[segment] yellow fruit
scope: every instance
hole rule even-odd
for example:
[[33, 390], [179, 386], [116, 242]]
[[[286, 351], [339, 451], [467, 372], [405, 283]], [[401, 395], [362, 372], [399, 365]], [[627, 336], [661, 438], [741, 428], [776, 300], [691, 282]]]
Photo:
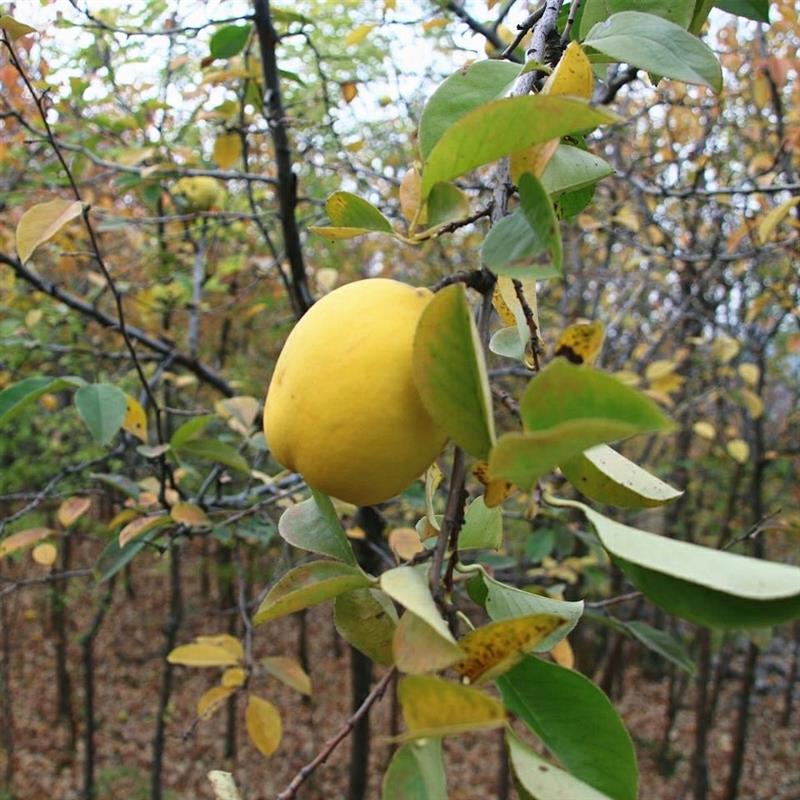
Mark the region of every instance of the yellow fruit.
[[276, 364], [265, 405], [264, 429], [272, 454], [283, 466], [300, 473], [311, 487], [345, 501], [360, 505], [376, 504], [398, 494], [422, 474], [445, 445], [446, 437], [425, 411], [414, 384], [412, 374], [412, 346], [417, 321], [432, 296], [428, 290], [385, 279], [369, 279], [346, 284], [323, 297], [303, 317], [290, 334]]
[[217, 179], [207, 176], [196, 176], [192, 177], [184, 177], [177, 181], [172, 193], [182, 197], [189, 211], [208, 211], [213, 207], [220, 204], [225, 194], [221, 184]]

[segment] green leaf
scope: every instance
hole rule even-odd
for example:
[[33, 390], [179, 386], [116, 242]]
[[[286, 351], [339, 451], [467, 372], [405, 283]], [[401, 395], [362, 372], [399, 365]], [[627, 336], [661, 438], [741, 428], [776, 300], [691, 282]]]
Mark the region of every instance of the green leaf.
[[595, 24], [607, 19], [614, 14], [625, 11], [638, 11], [658, 16], [670, 21], [684, 29], [689, 27], [694, 12], [695, 0], [672, 0], [668, 4], [661, 0], [588, 0], [583, 6], [579, 29], [579, 39], [584, 39]]
[[546, 652], [572, 631], [577, 624], [583, 612], [583, 601], [562, 601], [512, 587], [490, 577], [484, 573], [482, 577], [486, 592], [484, 604], [489, 617], [495, 621], [535, 615], [554, 615], [564, 619], [564, 624], [545, 637], [532, 648], [534, 652]]
[[391, 569], [383, 573], [380, 578], [381, 587], [385, 593], [420, 618], [430, 626], [444, 639], [451, 643], [455, 644], [455, 640], [431, 595], [428, 579], [429, 567], [425, 565], [415, 567], [404, 566]]
[[608, 795], [600, 792], [569, 774], [550, 764], [540, 757], [517, 737], [515, 733], [509, 728], [506, 733], [506, 739], [509, 750], [510, 763], [519, 782], [529, 797], [538, 800], [614, 800]]
[[404, 676], [398, 684], [398, 697], [408, 731], [401, 739], [441, 737], [502, 726], [506, 722], [505, 710], [499, 701], [474, 688], [463, 686], [431, 676]]
[[720, 551], [657, 535], [624, 525], [601, 515], [582, 503], [552, 498], [552, 504], [580, 509], [595, 529], [602, 544], [631, 582], [653, 602], [673, 614], [701, 625], [723, 628], [742, 628], [774, 625], [800, 617], [800, 568]]
[[178, 449], [191, 440], [198, 437], [210, 422], [218, 418], [213, 414], [196, 416], [183, 424], [175, 431], [170, 440], [170, 444], [173, 449]]
[[497, 680], [505, 706], [534, 731], [552, 753], [572, 775], [615, 800], [636, 800], [638, 776], [634, 747], [628, 732], [609, 699], [597, 686], [580, 673], [533, 657], [526, 657], [520, 664]]
[[674, 23], [653, 15], [634, 11], [623, 11], [592, 27], [583, 45], [593, 48], [617, 61], [624, 62], [660, 75], [689, 83], [707, 85], [719, 94], [722, 88], [722, 74], [719, 62], [711, 49], [696, 37]]
[[282, 576], [269, 592], [261, 604], [254, 618], [254, 624], [260, 624], [324, 602], [353, 589], [366, 588], [371, 584], [371, 580], [359, 568], [334, 561], [320, 560], [296, 567]]
[[683, 492], [665, 483], [606, 445], [600, 445], [559, 464], [561, 471], [574, 487], [587, 497], [598, 502], [625, 508], [648, 508], [660, 506], [680, 496]]
[[508, 91], [520, 72], [520, 67], [506, 61], [484, 60], [460, 69], [444, 81], [431, 96], [425, 106], [419, 124], [419, 142], [421, 157], [425, 160], [436, 143], [447, 129], [467, 113], [484, 104], [499, 97]]
[[411, 611], [406, 611], [401, 618], [395, 630], [392, 645], [392, 650], [395, 666], [402, 672], [410, 674], [420, 674], [440, 671], [463, 659], [465, 655], [451, 637], [444, 638], [440, 629], [435, 629]]
[[35, 28], [23, 23], [8, 15], [2, 15], [0, 18], [0, 29], [6, 32], [9, 39], [13, 44], [17, 39], [29, 34], [37, 32]]
[[0, 426], [9, 422], [43, 395], [77, 387], [84, 385], [83, 379], [71, 376], [58, 378], [42, 376], [26, 378], [3, 389], [0, 393]]
[[[501, 356], [517, 360], [522, 360], [525, 354], [525, 343], [520, 337], [518, 328], [514, 326], [498, 329], [492, 336], [489, 342], [489, 348], [491, 352]], [[485, 259], [483, 263], [489, 266]], [[495, 226], [491, 229], [493, 230], [498, 226]], [[509, 218], [505, 217], [503, 221]]]
[[618, 121], [617, 117], [608, 111], [597, 109], [579, 100], [547, 95], [527, 95], [497, 100], [476, 108], [446, 130], [430, 152], [424, 164], [422, 179], [422, 196], [426, 199], [435, 183], [450, 180], [485, 164], [495, 161], [516, 151], [569, 134], [593, 128], [601, 124]]
[[614, 173], [613, 167], [601, 158], [580, 148], [561, 143], [547, 164], [541, 176], [541, 182], [548, 194], [555, 197], [567, 192], [571, 192], [593, 186], [600, 180]]
[[393, 664], [392, 641], [398, 621], [398, 617], [391, 599], [383, 591], [372, 589], [359, 589], [339, 595], [334, 602], [334, 620], [337, 631], [349, 644], [379, 664], [388, 666]]
[[[548, 258], [544, 263], [540, 262], [537, 266], [552, 269], [558, 276], [562, 272], [562, 247], [558, 220], [547, 192], [540, 181], [530, 173], [525, 173], [519, 178], [518, 187], [521, 211], [537, 238], [541, 241]], [[536, 277], [531, 275], [515, 273], [515, 277]]]
[[357, 564], [352, 548], [329, 497], [312, 489], [312, 497], [285, 510], [279, 520], [278, 531], [282, 538], [293, 546], [319, 554], [329, 556], [353, 565]]
[[468, 505], [465, 514], [464, 523], [458, 538], [458, 547], [460, 551], [471, 549], [499, 549], [503, 543], [502, 506], [487, 508], [483, 497], [479, 496]]
[[432, 228], [460, 218], [466, 216], [469, 210], [469, 200], [466, 194], [453, 183], [441, 182], [433, 187], [427, 201], [427, 227]]
[[90, 477], [134, 499], [138, 499], [141, 492], [140, 487], [129, 478], [123, 475], [100, 473], [92, 473]]
[[194, 438], [182, 444], [177, 448], [173, 448], [181, 458], [193, 458], [211, 461], [224, 465], [247, 475], [250, 475], [250, 468], [247, 462], [237, 451], [234, 447], [218, 440], [207, 438]]
[[111, 441], [121, 427], [127, 410], [127, 399], [125, 393], [116, 386], [109, 384], [89, 384], [79, 388], [75, 394], [74, 401], [77, 411], [86, 424], [94, 440], [100, 444], [106, 444]]
[[635, 638], [649, 649], [657, 653], [689, 674], [695, 674], [696, 667], [683, 644], [671, 635], [642, 622], [633, 620], [634, 621], [623, 622], [624, 629], [632, 634]]
[[252, 25], [228, 25], [216, 31], [211, 38], [210, 43], [210, 54], [216, 58], [226, 59], [235, 56], [243, 50], [251, 33]]
[[410, 742], [403, 745], [394, 753], [383, 779], [381, 800], [447, 800], [446, 778], [444, 770], [441, 739], [431, 739], [426, 741]]
[[539, 264], [535, 261], [545, 249], [545, 245], [531, 227], [521, 210], [516, 210], [493, 225], [483, 242], [480, 255], [482, 263], [493, 272], [519, 278], [530, 277], [542, 280], [559, 276], [551, 263]]
[[106, 582], [120, 571], [143, 549], [162, 534], [164, 530], [151, 530], [143, 536], [135, 539], [120, 547], [117, 535], [107, 544], [98, 557], [93, 568], [98, 583]]
[[482, 348], [464, 289], [461, 285], [454, 284], [438, 292], [427, 305], [418, 323], [414, 341], [413, 366], [415, 384], [426, 409], [437, 424], [459, 445], [476, 458], [485, 458], [491, 448], [495, 436], [489, 386]]
[[769, 24], [769, 0], [717, 0], [714, 4], [716, 7], [729, 13], [739, 16]]
[[690, 34], [699, 35], [714, 5], [714, 0], [696, 0], [695, 8], [689, 28]]
[[327, 214], [336, 227], [349, 228], [390, 233], [394, 232], [388, 219], [373, 205], [357, 195], [343, 191], [338, 191], [329, 196], [325, 206]]

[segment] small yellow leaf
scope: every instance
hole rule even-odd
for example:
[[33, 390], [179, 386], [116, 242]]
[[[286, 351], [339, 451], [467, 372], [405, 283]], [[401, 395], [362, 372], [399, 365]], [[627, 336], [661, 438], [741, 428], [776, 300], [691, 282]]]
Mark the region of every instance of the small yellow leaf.
[[252, 742], [262, 754], [268, 757], [272, 755], [279, 746], [282, 736], [282, 722], [280, 714], [273, 704], [252, 694], [248, 699], [246, 711], [246, 728]]
[[646, 367], [645, 374], [646, 379], [650, 382], [659, 380], [669, 375], [674, 372], [676, 365], [674, 362], [666, 360], [657, 360], [652, 362]]
[[339, 270], [329, 267], [323, 267], [317, 269], [315, 273], [316, 286], [320, 295], [326, 294], [332, 291], [337, 285], [340, 275]]
[[566, 49], [554, 70], [548, 77], [542, 90], [542, 94], [565, 95], [586, 99], [590, 99], [593, 91], [593, 75], [591, 63], [580, 45], [576, 42], [571, 42]]
[[208, 777], [211, 784], [216, 800], [241, 800], [241, 796], [239, 793], [233, 778], [230, 773], [218, 770], [213, 770], [208, 773]]
[[599, 353], [603, 342], [604, 334], [604, 325], [598, 321], [590, 323], [579, 323], [571, 325], [563, 331], [555, 347], [554, 356], [562, 356], [572, 363], [581, 364], [593, 364]]
[[760, 371], [758, 366], [752, 363], [743, 363], [738, 366], [738, 373], [745, 383], [752, 387], [757, 386], [760, 376]]
[[27, 262], [38, 247], [52, 238], [60, 231], [63, 226], [83, 212], [83, 206], [82, 202], [58, 199], [34, 205], [24, 213], [20, 219], [16, 229], [16, 244], [19, 257], [23, 263]]
[[346, 103], [350, 103], [358, 96], [358, 88], [356, 82], [348, 81], [350, 82], [345, 82], [340, 85], [342, 96]]
[[225, 670], [221, 679], [221, 684], [223, 687], [236, 688], [243, 685], [245, 683], [247, 675], [246, 671], [240, 667], [232, 667]]
[[242, 153], [242, 144], [240, 136], [235, 133], [227, 133], [217, 137], [214, 144], [213, 151], [213, 158], [220, 168], [225, 169], [230, 169], [236, 164]]
[[406, 220], [410, 223], [416, 219], [417, 223], [424, 224], [426, 215], [425, 210], [417, 216], [421, 203], [421, 178], [419, 172], [415, 166], [411, 166], [406, 172], [401, 182], [399, 189], [399, 198], [401, 211]]
[[800, 203], [800, 196], [797, 196], [783, 202], [771, 210], [761, 221], [758, 226], [758, 238], [762, 244], [766, 243], [770, 238], [777, 227], [786, 216], [792, 208]]
[[668, 397], [672, 394], [680, 390], [685, 381], [684, 377], [676, 373], [670, 373], [650, 382], [650, 389], [656, 393]]
[[205, 644], [224, 649], [229, 653], [239, 662], [244, 661], [244, 649], [242, 644], [238, 638], [229, 634], [218, 634], [214, 635], [203, 635], [195, 637], [195, 641], [200, 644]]
[[142, 517], [136, 519], [129, 523], [120, 531], [118, 539], [119, 546], [123, 547], [131, 540], [148, 532], [164, 526], [170, 523], [170, 517], [164, 513], [160, 513], [154, 515]]
[[34, 548], [31, 555], [34, 561], [41, 566], [52, 566], [56, 561], [58, 553], [57, 549], [52, 543], [41, 543]]
[[262, 659], [260, 663], [265, 670], [274, 677], [302, 694], [310, 695], [312, 691], [311, 679], [298, 662], [290, 658], [281, 656], [270, 656]]
[[170, 511], [170, 515], [175, 522], [191, 528], [206, 527], [211, 525], [210, 521], [203, 509], [194, 504], [181, 502], [175, 504]]
[[122, 425], [124, 430], [137, 438], [146, 445], [148, 440], [147, 419], [146, 413], [139, 401], [130, 395], [126, 395], [127, 405], [127, 410]]
[[23, 36], [37, 32], [35, 28], [20, 22], [8, 15], [2, 15], [0, 18], [0, 29], [4, 30], [12, 43]]
[[626, 228], [634, 233], [638, 233], [640, 225], [639, 218], [636, 212], [631, 205], [625, 203], [612, 218], [613, 221]]
[[91, 498], [76, 496], [68, 499], [62, 502], [57, 512], [57, 519], [60, 525], [65, 529], [70, 527], [91, 508]]
[[233, 654], [223, 647], [206, 643], [194, 642], [196, 643], [175, 647], [167, 656], [167, 661], [172, 664], [177, 664], [196, 667], [210, 667], [233, 666], [237, 664], [239, 660]]
[[559, 641], [551, 650], [550, 654], [554, 661], [561, 666], [570, 669], [574, 669], [575, 659], [573, 649], [566, 638]]
[[426, 33], [439, 28], [446, 27], [448, 24], [448, 19], [441, 17], [435, 17], [423, 22], [422, 29]]
[[716, 431], [713, 425], [704, 421], [699, 421], [693, 424], [693, 432], [700, 437], [712, 441], [716, 436]]
[[232, 429], [245, 436], [250, 434], [254, 426], [255, 420], [259, 410], [260, 404], [256, 398], [251, 396], [237, 396], [218, 401], [214, 407], [217, 414], [227, 420], [228, 424]]
[[359, 44], [365, 40], [376, 26], [374, 23], [367, 23], [359, 26], [354, 29], [344, 38], [344, 47], [354, 46]]
[[130, 508], [126, 508], [121, 511], [112, 518], [107, 525], [108, 529], [112, 531], [133, 519], [137, 516], [138, 512], [134, 509]]
[[479, 461], [473, 467], [473, 474], [485, 486], [484, 497], [484, 502], [487, 508], [493, 508], [501, 504], [512, 495], [519, 490], [513, 483], [500, 479], [491, 479], [489, 476], [488, 462]]
[[715, 339], [712, 345], [712, 355], [722, 364], [727, 364], [739, 353], [740, 345], [738, 341], [725, 335], [721, 335]]
[[208, 690], [199, 698], [196, 708], [198, 718], [202, 720], [210, 718], [222, 705], [226, 699], [234, 693], [236, 687], [216, 686]]
[[434, 461], [426, 472], [425, 479], [426, 515], [428, 526], [435, 531], [439, 531], [439, 525], [436, 519], [436, 513], [434, 507], [434, 499], [436, 491], [443, 480], [443, 472]]
[[453, 667], [466, 683], [483, 683], [512, 668], [519, 660], [539, 642], [565, 622], [562, 618], [552, 615], [533, 615], [490, 623], [467, 634], [459, 641], [459, 646], [466, 654], [466, 658]]
[[7, 537], [0, 541], [0, 558], [25, 547], [28, 547], [42, 540], [51, 536], [57, 536], [57, 531], [43, 527], [38, 527], [20, 531]]
[[754, 392], [746, 387], [738, 391], [739, 397], [753, 419], [757, 419], [762, 416], [764, 409], [764, 405], [762, 399]]
[[740, 464], [744, 464], [748, 461], [750, 452], [748, 444], [743, 439], [732, 439], [727, 444], [727, 452], [734, 460]]
[[389, 533], [389, 543], [390, 547], [400, 561], [404, 561], [408, 560], [424, 550], [420, 537], [416, 530], [412, 528], [396, 528]]
[[33, 328], [41, 321], [43, 314], [42, 309], [33, 309], [26, 313], [25, 320], [25, 326], [29, 329]]
[[614, 377], [627, 386], [638, 386], [640, 382], [640, 378], [638, 374], [629, 370], [621, 370], [614, 373]]

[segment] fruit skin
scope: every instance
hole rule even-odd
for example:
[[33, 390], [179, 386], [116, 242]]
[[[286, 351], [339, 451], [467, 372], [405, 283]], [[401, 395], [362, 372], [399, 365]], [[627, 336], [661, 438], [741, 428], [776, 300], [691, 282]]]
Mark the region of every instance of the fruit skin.
[[196, 176], [192, 177], [184, 177], [178, 180], [172, 192], [182, 199], [189, 211], [207, 211], [221, 203], [224, 195], [224, 190], [218, 180], [209, 176]]
[[447, 438], [426, 413], [413, 382], [412, 369], [413, 339], [417, 322], [433, 294], [390, 279], [360, 280], [343, 286], [323, 297], [301, 318], [286, 341], [275, 368], [265, 404], [264, 429], [272, 454], [283, 466], [300, 473], [311, 487], [356, 505], [372, 505], [398, 494], [420, 476], [443, 448]]

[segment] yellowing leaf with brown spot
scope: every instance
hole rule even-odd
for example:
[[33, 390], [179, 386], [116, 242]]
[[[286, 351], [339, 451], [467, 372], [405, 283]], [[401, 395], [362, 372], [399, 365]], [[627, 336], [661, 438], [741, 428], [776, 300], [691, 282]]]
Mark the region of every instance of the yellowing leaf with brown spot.
[[263, 755], [269, 757], [278, 749], [282, 736], [282, 722], [280, 714], [273, 704], [261, 698], [251, 695], [248, 699], [245, 717], [248, 734], [252, 742]]
[[726, 448], [729, 455], [738, 463], [743, 465], [748, 461], [750, 452], [748, 443], [741, 439], [733, 439], [728, 442]]
[[24, 530], [11, 535], [0, 541], [0, 558], [23, 548], [28, 547], [46, 538], [57, 535], [57, 531], [44, 527], [38, 527]]
[[311, 679], [296, 660], [287, 657], [279, 656], [264, 657], [260, 662], [261, 666], [271, 675], [302, 694], [310, 695], [312, 691]]
[[351, 103], [358, 95], [358, 88], [356, 82], [343, 82], [340, 86], [342, 96], [347, 104]]
[[202, 720], [210, 718], [223, 705], [224, 701], [234, 693], [235, 688], [222, 686], [215, 686], [208, 690], [199, 698], [196, 708], [198, 718]]
[[488, 462], [480, 461], [475, 464], [473, 468], [473, 473], [480, 483], [484, 484], [484, 502], [487, 508], [493, 508], [503, 503], [509, 497], [519, 490], [513, 483], [500, 479], [491, 479], [489, 475]]
[[374, 23], [367, 23], [359, 26], [352, 30], [344, 39], [344, 43], [345, 47], [358, 45], [365, 40], [376, 26]]
[[561, 666], [570, 669], [574, 669], [575, 659], [573, 650], [568, 640], [566, 638], [559, 641], [551, 650], [550, 654], [554, 661]]
[[389, 543], [390, 547], [400, 561], [404, 561], [408, 560], [424, 550], [420, 537], [416, 530], [412, 528], [398, 528], [391, 531], [389, 535]]
[[705, 421], [699, 421], [693, 424], [693, 432], [700, 437], [712, 441], [716, 436], [716, 432], [715, 428], [712, 424]]
[[185, 525], [191, 528], [206, 527], [211, 524], [209, 519], [202, 508], [194, 504], [181, 502], [176, 504], [171, 508], [170, 513], [171, 518], [177, 523]]
[[129, 542], [135, 538], [156, 529], [170, 524], [170, 517], [164, 513], [148, 516], [138, 518], [129, 523], [120, 531], [118, 539], [119, 546], [123, 547]]
[[236, 688], [243, 685], [245, 683], [247, 675], [246, 671], [240, 667], [232, 667], [225, 670], [221, 679], [221, 684], [223, 687]]
[[220, 168], [225, 169], [230, 169], [236, 164], [240, 157], [242, 152], [242, 144], [240, 136], [235, 133], [228, 133], [219, 136], [216, 138], [213, 149], [213, 158]]
[[758, 238], [763, 245], [769, 240], [777, 227], [788, 214], [791, 209], [800, 203], [800, 196], [797, 196], [783, 202], [771, 210], [761, 221], [758, 226]]
[[590, 323], [578, 323], [571, 325], [564, 330], [559, 338], [554, 351], [554, 356], [561, 356], [573, 363], [593, 365], [602, 346], [604, 335], [604, 325], [598, 321]]
[[60, 525], [65, 529], [70, 527], [91, 508], [91, 498], [78, 496], [69, 498], [61, 503], [57, 512], [57, 519]]
[[202, 635], [195, 638], [196, 643], [207, 644], [227, 650], [240, 663], [244, 658], [244, 649], [239, 639], [229, 634], [218, 634], [216, 635]]
[[757, 385], [760, 377], [760, 369], [756, 364], [750, 363], [743, 363], [738, 366], [738, 372], [740, 376], [747, 385], [753, 387]]
[[406, 676], [399, 681], [398, 695], [408, 732], [398, 738], [407, 739], [439, 737], [503, 726], [506, 721], [505, 709], [500, 701], [476, 689], [429, 676]]
[[125, 416], [122, 424], [122, 428], [145, 444], [147, 444], [148, 438], [147, 416], [144, 409], [137, 399], [130, 395], [126, 395], [127, 407]]
[[48, 567], [53, 565], [57, 558], [58, 552], [56, 547], [50, 543], [43, 543], [36, 546], [31, 553], [34, 562], [42, 566]]
[[232, 666], [238, 664], [238, 659], [228, 650], [223, 647], [206, 643], [195, 642], [191, 644], [178, 646], [167, 655], [167, 661], [172, 664], [196, 667], [213, 667]]
[[0, 29], [4, 30], [12, 43], [23, 36], [37, 32], [35, 28], [20, 22], [8, 15], [2, 15], [0, 18]]
[[16, 229], [16, 245], [20, 261], [26, 263], [38, 247], [52, 238], [70, 221], [81, 214], [83, 210], [82, 202], [57, 199], [35, 205], [26, 211], [20, 219]]
[[470, 632], [459, 641], [459, 646], [466, 654], [466, 658], [453, 667], [467, 683], [483, 683], [509, 670], [529, 651], [540, 641], [566, 621], [560, 617], [551, 615], [532, 615], [494, 622]]
[[552, 73], [548, 76], [541, 93], [590, 99], [593, 91], [593, 75], [591, 63], [580, 45], [574, 41], [569, 44]]

